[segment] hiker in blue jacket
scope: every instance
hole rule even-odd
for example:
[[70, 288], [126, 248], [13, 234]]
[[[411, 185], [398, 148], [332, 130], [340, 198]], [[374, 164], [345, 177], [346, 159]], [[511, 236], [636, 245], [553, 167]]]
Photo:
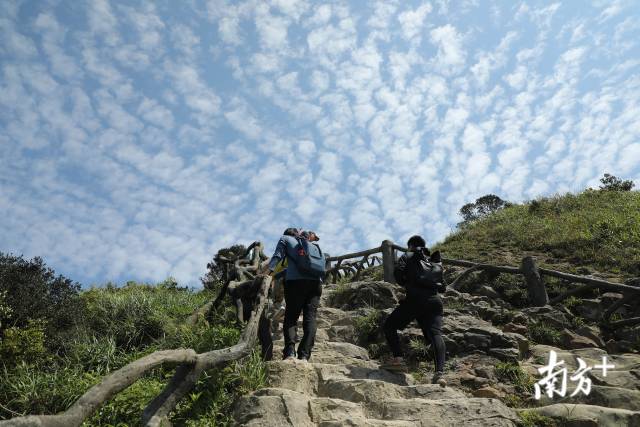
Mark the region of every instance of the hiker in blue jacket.
[[[322, 291], [321, 285], [324, 272], [324, 256], [316, 243], [299, 236], [284, 235], [280, 238], [269, 264], [269, 269], [272, 274], [278, 263], [285, 258], [288, 259], [284, 289], [285, 309], [283, 326], [284, 334], [284, 341], [283, 360], [290, 360], [296, 358], [295, 344], [297, 320], [302, 311], [303, 317], [303, 336], [298, 346], [297, 353], [298, 359], [306, 361], [310, 358], [316, 332], [316, 317]], [[318, 256], [322, 257], [322, 272], [310, 269], [307, 263], [311, 254], [319, 266]]]

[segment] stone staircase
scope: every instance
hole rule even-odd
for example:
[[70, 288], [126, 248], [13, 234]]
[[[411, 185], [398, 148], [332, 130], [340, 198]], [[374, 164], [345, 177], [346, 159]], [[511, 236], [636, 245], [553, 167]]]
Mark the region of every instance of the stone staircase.
[[[315, 345], [310, 362], [277, 360], [268, 362], [268, 386], [242, 398], [236, 408], [234, 415], [238, 425], [255, 426], [484, 426], [515, 426], [519, 418], [517, 413], [497, 398], [469, 397], [459, 388], [427, 384], [416, 384], [412, 376], [380, 369], [379, 362], [370, 358], [367, 350], [350, 341], [354, 325], [355, 312], [347, 311], [329, 306], [331, 290], [324, 292], [318, 315], [318, 328]], [[283, 345], [281, 336], [275, 343], [274, 356], [279, 358]]]

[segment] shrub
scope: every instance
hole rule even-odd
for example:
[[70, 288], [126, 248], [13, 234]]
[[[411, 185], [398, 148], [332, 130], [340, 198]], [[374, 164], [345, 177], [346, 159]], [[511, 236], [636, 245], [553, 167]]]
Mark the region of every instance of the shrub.
[[[76, 320], [81, 318], [82, 306], [78, 293], [81, 285], [60, 275], [56, 276], [54, 271], [45, 265], [42, 259], [38, 257], [28, 261], [21, 257], [0, 253], [0, 291], [5, 296], [3, 305], [11, 310], [11, 326], [22, 328], [27, 326], [31, 320], [43, 320], [45, 324], [45, 333], [48, 338], [72, 326]], [[2, 327], [6, 327], [5, 322], [0, 322]], [[2, 316], [6, 319], [6, 313]]]
[[11, 365], [21, 360], [28, 362], [32, 362], [38, 360], [46, 353], [45, 344], [44, 322], [40, 320], [31, 320], [25, 327], [21, 328], [15, 327], [11, 327], [4, 330], [2, 338], [0, 341], [0, 354], [4, 363]]
[[473, 203], [468, 203], [461, 207], [458, 214], [463, 217], [463, 222], [458, 225], [465, 224], [486, 216], [503, 208], [504, 207], [510, 204], [494, 194], [489, 194], [479, 198]]
[[358, 342], [364, 345], [377, 341], [380, 335], [383, 311], [372, 308], [366, 315], [354, 318], [354, 324], [358, 337]]
[[555, 420], [549, 417], [544, 416], [534, 411], [526, 410], [519, 412], [520, 422], [520, 427], [557, 427], [558, 425]]
[[560, 331], [549, 325], [541, 322], [533, 322], [528, 324], [528, 330], [530, 338], [535, 342], [542, 344], [555, 345], [559, 344], [561, 340], [561, 336]]
[[221, 256], [227, 259], [236, 259], [242, 256], [246, 253], [246, 247], [240, 244], [231, 246], [231, 247], [220, 249], [213, 258], [207, 265], [207, 272], [204, 277], [200, 278], [201, 281], [205, 289], [211, 290], [216, 289], [227, 279], [227, 273], [225, 269], [225, 263], [219, 261]]
[[532, 394], [535, 382], [536, 382], [534, 378], [523, 370], [517, 362], [498, 362], [496, 365], [496, 375], [502, 380], [514, 384], [517, 391], [527, 394]]
[[623, 180], [615, 176], [605, 173], [603, 178], [599, 179], [602, 184], [599, 188], [605, 191], [630, 191], [636, 185], [630, 180]]

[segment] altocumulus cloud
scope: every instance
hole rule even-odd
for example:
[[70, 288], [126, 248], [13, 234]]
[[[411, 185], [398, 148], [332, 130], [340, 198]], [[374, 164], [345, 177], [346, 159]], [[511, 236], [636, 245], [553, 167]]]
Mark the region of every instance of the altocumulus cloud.
[[86, 284], [134, 279], [156, 281], [172, 275], [184, 284], [197, 285], [209, 258], [220, 247], [261, 239], [271, 250], [281, 230], [291, 225], [316, 229], [329, 253], [363, 249], [388, 238], [401, 242], [414, 233], [424, 234], [430, 244], [445, 236], [458, 220], [459, 206], [489, 192], [514, 201], [592, 186], [605, 171], [640, 181], [640, 12], [631, 1], [594, 5], [464, 2], [449, 8], [446, 2], [314, 2], [298, 0], [169, 3], [98, 0], [89, 2], [5, 0], [0, 9], [0, 251], [43, 256], [57, 270]]

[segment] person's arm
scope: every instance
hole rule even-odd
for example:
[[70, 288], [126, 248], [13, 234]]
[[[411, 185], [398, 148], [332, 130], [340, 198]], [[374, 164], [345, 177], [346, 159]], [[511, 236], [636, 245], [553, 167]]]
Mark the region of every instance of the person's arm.
[[286, 242], [284, 238], [280, 238], [280, 239], [270, 260], [268, 266], [270, 272], [274, 271], [279, 261], [286, 257]]
[[406, 286], [406, 275], [405, 277], [407, 257], [406, 255], [402, 255], [396, 263], [394, 269], [394, 278], [398, 284], [404, 287]]

